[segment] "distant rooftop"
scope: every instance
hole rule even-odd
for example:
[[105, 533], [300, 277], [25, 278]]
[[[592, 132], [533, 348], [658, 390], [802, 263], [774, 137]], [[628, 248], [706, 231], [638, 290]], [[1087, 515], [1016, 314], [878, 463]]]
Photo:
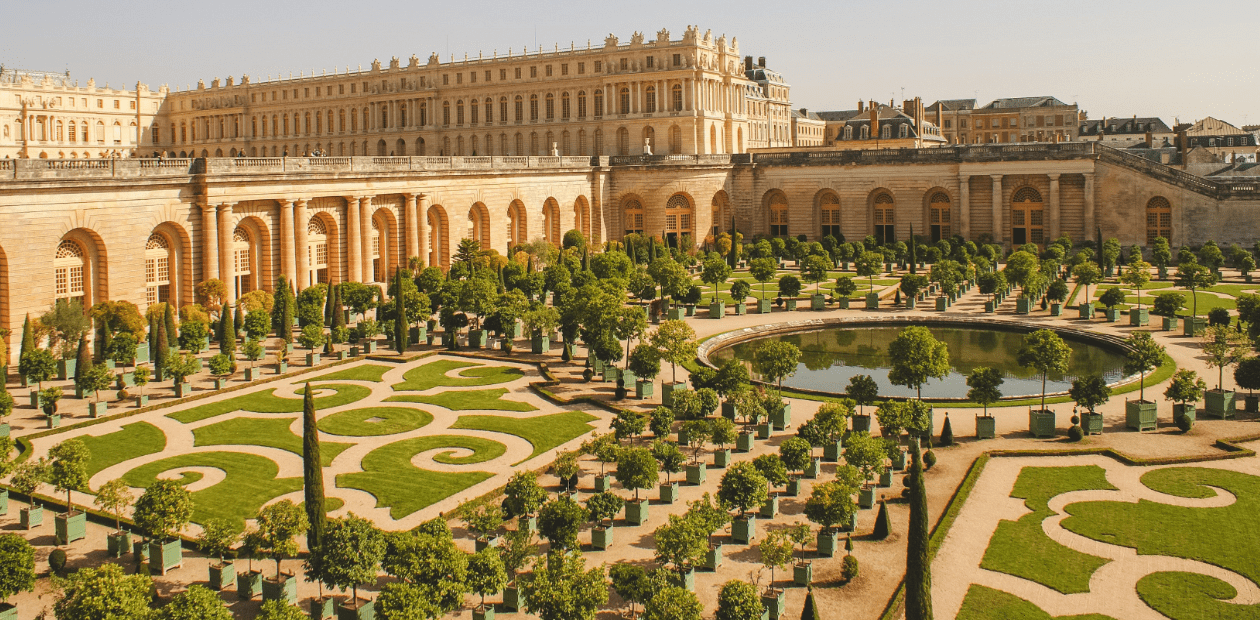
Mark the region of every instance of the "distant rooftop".
[[60, 73], [56, 72], [36, 71], [8, 68], [0, 64], [0, 84], [18, 84], [22, 82], [24, 78], [28, 78], [34, 83], [41, 83], [46, 79], [50, 80], [54, 86], [70, 86], [70, 74], [68, 70]]

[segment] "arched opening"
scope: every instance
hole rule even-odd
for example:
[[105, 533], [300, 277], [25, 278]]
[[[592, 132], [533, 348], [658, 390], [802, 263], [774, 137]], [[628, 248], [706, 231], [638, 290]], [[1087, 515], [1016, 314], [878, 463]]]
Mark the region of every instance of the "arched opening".
[[729, 221], [728, 212], [729, 199], [727, 194], [724, 190], [720, 190], [714, 194], [711, 203], [712, 233], [715, 238], [724, 231], [726, 231], [734, 226], [733, 222]]
[[440, 205], [434, 205], [429, 208], [427, 216], [430, 229], [430, 237], [429, 242], [430, 254], [426, 264], [440, 267], [445, 270], [450, 267], [449, 222], [445, 209]]
[[307, 231], [307, 242], [308, 264], [310, 271], [310, 282], [330, 284], [330, 254], [329, 250], [331, 237], [329, 228], [325, 221], [327, 216], [323, 214], [317, 214], [308, 220]]
[[931, 193], [928, 206], [928, 215], [931, 239], [933, 243], [943, 239], [949, 239], [952, 235], [952, 207], [949, 195], [941, 190]]
[[841, 231], [840, 208], [839, 198], [834, 192], [826, 191], [819, 195], [819, 202], [818, 207], [819, 211], [820, 233], [821, 237], [831, 236], [838, 241], [844, 239]]
[[618, 155], [623, 156], [630, 155], [629, 134], [628, 128], [622, 127], [617, 130], [617, 141]]
[[654, 129], [650, 126], [645, 126], [642, 131], [644, 149], [651, 149], [654, 154], [658, 146], [655, 137]]
[[622, 204], [623, 224], [624, 235], [637, 234], [642, 235], [644, 232], [644, 209], [641, 201], [635, 196], [629, 196], [624, 198]]
[[151, 234], [146, 244], [145, 253], [146, 301], [149, 306], [158, 303], [170, 303], [172, 299], [172, 281], [171, 270], [173, 254], [172, 244], [164, 235], [156, 233]]
[[528, 242], [527, 236], [528, 232], [526, 211], [523, 203], [519, 200], [513, 200], [509, 205], [507, 211], [508, 225], [507, 236], [507, 250], [509, 257], [511, 254], [511, 248], [516, 245], [523, 244]]
[[54, 260], [55, 284], [55, 300], [78, 300], [84, 307], [88, 307], [91, 303], [89, 294], [91, 281], [88, 253], [78, 240], [70, 239], [63, 239], [56, 249]]
[[378, 141], [377, 148], [377, 156], [386, 156], [387, 152], [386, 153], [387, 146], [386, 141], [382, 139]]
[[677, 125], [670, 126], [669, 135], [668, 154], [680, 154], [682, 151], [682, 133], [681, 128]]
[[489, 216], [487, 207], [482, 202], [476, 202], [470, 209], [468, 216], [469, 223], [467, 237], [474, 240], [478, 241], [482, 249], [492, 249], [490, 233]]
[[1161, 196], [1157, 196], [1150, 199], [1146, 206], [1147, 232], [1147, 246], [1153, 246], [1156, 238], [1162, 237], [1170, 243], [1172, 239], [1171, 216], [1171, 204], [1167, 199]]
[[667, 200], [665, 212], [665, 241], [669, 246], [684, 249], [684, 237], [692, 244], [694, 244], [694, 231], [693, 227], [694, 211], [691, 201], [685, 194], [679, 193], [673, 195]]
[[896, 240], [895, 227], [896, 216], [895, 211], [895, 201], [891, 193], [885, 190], [879, 190], [874, 195], [871, 202], [872, 210], [873, 234], [878, 244], [891, 243]]
[[255, 241], [251, 232], [244, 226], [238, 226], [234, 231], [232, 244], [236, 297], [238, 298], [256, 288], [254, 279], [256, 254], [253, 250]]
[[407, 145], [404, 139], [401, 138], [397, 140], [395, 152], [396, 156], [403, 156], [407, 155]]
[[415, 143], [415, 154], [418, 156], [425, 156], [426, 152], [426, 144], [424, 138], [418, 137]]
[[1017, 247], [1031, 242], [1041, 248], [1044, 244], [1044, 207], [1041, 194], [1034, 188], [1025, 186], [1019, 189], [1012, 195], [1011, 214], [1011, 225], [1012, 245]]
[[785, 237], [789, 235], [789, 203], [783, 192], [779, 190], [771, 190], [765, 196], [765, 205], [771, 236], [780, 237]]
[[560, 210], [557, 201], [553, 198], [548, 198], [544, 203], [543, 209], [544, 223], [544, 239], [551, 244], [558, 246], [560, 245], [562, 232], [561, 231]]
[[588, 241], [591, 241], [590, 216], [590, 208], [587, 200], [584, 196], [580, 196], [575, 200], [574, 207], [574, 228], [583, 234]]

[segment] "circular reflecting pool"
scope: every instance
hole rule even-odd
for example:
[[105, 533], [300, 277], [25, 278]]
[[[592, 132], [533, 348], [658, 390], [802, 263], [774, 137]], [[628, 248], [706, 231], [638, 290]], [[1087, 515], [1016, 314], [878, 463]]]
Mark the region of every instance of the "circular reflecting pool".
[[[759, 370], [754, 360], [754, 352], [763, 342], [773, 339], [789, 342], [801, 349], [802, 355], [795, 374], [783, 381], [784, 387], [843, 394], [851, 376], [868, 374], [879, 384], [881, 396], [912, 397], [916, 394], [912, 389], [891, 384], [888, 379], [889, 368], [888, 345], [906, 326], [839, 326], [807, 331], [769, 335], [719, 348], [709, 353], [710, 360], [718, 365], [733, 358], [749, 363], [754, 378], [759, 378]], [[1041, 376], [1034, 370], [1022, 367], [1016, 362], [1017, 354], [1023, 343], [1024, 334], [1016, 331], [939, 325], [926, 325], [934, 337], [946, 344], [949, 349], [951, 368], [944, 380], [932, 379], [921, 388], [924, 398], [965, 398], [967, 393], [966, 376], [977, 367], [997, 368], [1006, 380], [1000, 388], [1004, 397], [1041, 394]], [[1068, 374], [1049, 374], [1046, 385], [1046, 393], [1067, 392], [1076, 377], [1101, 373], [1110, 384], [1123, 378], [1124, 357], [1121, 352], [1083, 341], [1064, 338], [1072, 350]]]

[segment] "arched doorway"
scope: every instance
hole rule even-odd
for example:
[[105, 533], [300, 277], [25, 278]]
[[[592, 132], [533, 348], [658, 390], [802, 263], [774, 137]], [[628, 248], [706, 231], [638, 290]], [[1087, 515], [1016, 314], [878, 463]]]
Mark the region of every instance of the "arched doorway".
[[1011, 225], [1012, 245], [1017, 248], [1028, 243], [1032, 243], [1043, 249], [1044, 243], [1044, 208], [1041, 194], [1033, 187], [1024, 187], [1017, 190], [1012, 196], [1011, 213]]
[[326, 284], [330, 283], [329, 244], [330, 238], [329, 229], [320, 215], [316, 215], [309, 220], [307, 227], [307, 242], [308, 264], [310, 271], [310, 282], [315, 283], [322, 283]]
[[942, 191], [937, 191], [932, 194], [929, 199], [928, 211], [931, 240], [934, 243], [943, 239], [949, 239], [952, 235], [952, 215], [951, 202], [948, 194]]
[[591, 241], [590, 216], [590, 208], [587, 200], [584, 196], [580, 196], [575, 200], [574, 207], [574, 228], [583, 234], [588, 241]]
[[765, 207], [771, 236], [778, 237], [785, 237], [789, 235], [789, 203], [784, 193], [779, 190], [772, 190], [766, 194]]
[[79, 301], [85, 308], [91, 305], [89, 292], [91, 282], [88, 253], [78, 240], [71, 239], [63, 239], [56, 249], [54, 260], [55, 284], [55, 300]]
[[839, 198], [834, 192], [826, 191], [819, 196], [819, 211], [820, 233], [821, 237], [831, 236], [838, 241], [844, 239], [841, 231], [840, 208]]
[[644, 210], [641, 202], [637, 197], [631, 196], [624, 199], [622, 205], [624, 235], [637, 234], [642, 235], [644, 232]]
[[171, 269], [173, 252], [171, 243], [164, 235], [157, 233], [152, 233], [146, 243], [145, 254], [146, 302], [149, 306], [158, 303], [170, 303], [172, 299], [172, 282]]
[[1147, 232], [1147, 246], [1154, 245], [1155, 239], [1161, 237], [1171, 243], [1172, 239], [1171, 216], [1171, 204], [1167, 199], [1161, 196], [1157, 196], [1150, 199], [1146, 206]]
[[724, 231], [728, 231], [734, 226], [733, 222], [729, 221], [728, 210], [729, 198], [724, 190], [720, 190], [714, 194], [711, 202], [712, 222], [712, 233], [715, 238]]
[[478, 241], [482, 249], [492, 249], [490, 233], [489, 216], [487, 207], [482, 202], [476, 202], [470, 209], [468, 216], [469, 223], [467, 237], [474, 240]]
[[886, 190], [879, 190], [872, 199], [872, 220], [874, 228], [873, 234], [878, 244], [892, 243], [896, 240], [895, 227], [896, 216], [895, 201], [891, 193]]
[[434, 205], [429, 208], [427, 216], [429, 225], [430, 235], [429, 244], [430, 254], [426, 264], [433, 266], [439, 266], [445, 270], [450, 267], [449, 222], [444, 208], [440, 205]]
[[553, 245], [559, 246], [562, 239], [560, 211], [557, 201], [553, 198], [549, 198], [544, 202], [543, 211], [544, 223], [543, 227], [545, 240]]
[[527, 233], [528, 235], [527, 217], [524, 205], [520, 200], [513, 200], [509, 205], [507, 212], [508, 224], [507, 237], [507, 248], [508, 254], [510, 257], [512, 247], [528, 242]]
[[256, 254], [253, 250], [254, 242], [251, 232], [245, 226], [238, 226], [234, 231], [232, 244], [236, 299], [254, 289], [255, 258]]
[[694, 210], [690, 200], [686, 195], [679, 193], [673, 195], [667, 200], [665, 214], [666, 243], [672, 247], [685, 249], [684, 238], [689, 244], [694, 245], [694, 231], [693, 227], [694, 215]]

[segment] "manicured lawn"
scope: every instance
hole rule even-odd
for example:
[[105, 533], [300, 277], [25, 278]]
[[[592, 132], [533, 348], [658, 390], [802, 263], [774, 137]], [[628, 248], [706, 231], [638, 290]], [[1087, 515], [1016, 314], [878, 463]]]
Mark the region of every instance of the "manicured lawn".
[[166, 447], [166, 437], [161, 430], [149, 423], [139, 422], [123, 426], [119, 431], [99, 436], [81, 436], [81, 440], [89, 449], [92, 457], [86, 466], [89, 478], [103, 470], [131, 459], [161, 452]]
[[441, 435], [421, 437], [393, 443], [372, 451], [362, 460], [363, 472], [337, 475], [337, 487], [358, 489], [371, 494], [377, 499], [377, 507], [388, 507], [392, 518], [400, 519], [490, 478], [492, 474], [480, 471], [454, 472], [436, 472], [417, 468], [409, 462], [417, 454], [437, 448], [464, 448], [474, 451], [472, 455], [452, 458], [448, 453], [435, 457], [436, 461], [448, 464], [470, 464], [484, 462], [501, 456], [507, 450], [503, 444], [475, 437]]
[[[273, 395], [275, 389], [268, 389], [259, 392], [241, 396], [214, 403], [191, 408], [167, 414], [168, 417], [185, 424], [191, 423], [239, 410], [260, 413], [294, 413], [302, 411], [302, 399], [279, 398]], [[346, 384], [327, 384], [312, 386], [317, 395], [313, 402], [317, 409], [329, 408], [348, 404], [365, 398], [372, 393], [368, 387]], [[330, 395], [318, 395], [328, 391], [335, 392]]]
[[1106, 481], [1104, 470], [1096, 466], [1071, 467], [1026, 467], [1022, 469], [1010, 496], [1025, 499], [1025, 504], [1032, 512], [1015, 521], [1004, 520], [1000, 522], [990, 541], [981, 564], [982, 568], [1008, 574], [1030, 580], [1066, 594], [1088, 592], [1089, 580], [1094, 572], [1109, 561], [1068, 548], [1050, 539], [1042, 529], [1042, 521], [1056, 514], [1046, 505], [1052, 497], [1071, 491], [1116, 488]]
[[321, 431], [335, 435], [356, 437], [381, 436], [408, 432], [422, 427], [432, 422], [433, 416], [422, 409], [406, 407], [369, 407], [340, 412], [320, 419], [318, 425]]
[[[156, 481], [158, 475], [169, 470], [196, 466], [217, 468], [226, 472], [226, 478], [220, 483], [192, 494], [194, 505], [193, 521], [201, 525], [215, 518], [225, 519], [239, 530], [243, 530], [246, 518], [253, 518], [265, 503], [276, 497], [303, 489], [303, 481], [300, 476], [292, 478], [277, 478], [278, 466], [274, 461], [257, 455], [238, 452], [200, 452], [175, 456], [144, 465], [130, 471], [123, 478], [129, 486], [146, 488]], [[199, 480], [201, 475], [185, 475], [180, 483], [187, 484]]]
[[375, 364], [365, 364], [309, 379], [311, 381], [356, 380], [362, 381], [381, 382], [384, 374], [393, 368]]
[[956, 620], [1116, 620], [1111, 617], [1099, 614], [1089, 614], [1053, 617], [1032, 603], [1014, 595], [998, 590], [979, 585], [973, 584], [969, 588]]
[[413, 402], [431, 404], [455, 411], [464, 410], [493, 410], [523, 412], [536, 411], [537, 407], [523, 402], [501, 399], [509, 391], [504, 387], [484, 390], [458, 391], [450, 391], [430, 396], [422, 395], [400, 395], [386, 398], [386, 402]]
[[1114, 502], [1080, 502], [1064, 507], [1069, 516], [1062, 522], [1064, 529], [1102, 542], [1134, 548], [1141, 555], [1162, 555], [1203, 561], [1235, 572], [1255, 582], [1260, 583], [1260, 515], [1260, 477], [1221, 469], [1188, 467], [1157, 469], [1142, 475], [1141, 482], [1150, 489], [1178, 497], [1197, 498], [1212, 497], [1220, 489], [1235, 496], [1237, 501], [1227, 506], [1212, 509], [1181, 507], [1145, 500], [1136, 503]]
[[450, 428], [499, 432], [518, 436], [530, 442], [534, 449], [530, 456], [518, 462], [523, 462], [594, 430], [588, 422], [596, 420], [595, 416], [579, 411], [569, 411], [560, 413], [524, 418], [513, 418], [502, 416], [460, 416]]
[[[1196, 291], [1195, 296], [1191, 297], [1189, 291], [1178, 289], [1174, 292], [1182, 293], [1185, 307], [1178, 311], [1178, 315], [1183, 317], [1190, 316], [1194, 298], [1198, 299], [1197, 316], [1206, 316], [1211, 309], [1221, 307], [1230, 310], [1236, 310], [1236, 301], [1232, 298], [1225, 298], [1202, 291]], [[1137, 304], [1136, 292], [1126, 287], [1121, 287], [1128, 293], [1125, 302], [1116, 307], [1124, 311]], [[1142, 297], [1142, 303], [1145, 308], [1152, 308], [1157, 292], [1148, 292], [1145, 288]], [[1107, 288], [1118, 288], [1114, 285], [1103, 285], [1096, 291], [1090, 291], [1098, 308], [1102, 307], [1098, 299]]]
[[1253, 293], [1260, 288], [1260, 283], [1252, 284], [1221, 284], [1211, 287], [1207, 290], [1213, 292], [1222, 293], [1233, 297], [1237, 297], [1246, 293]]
[[1138, 581], [1135, 588], [1142, 600], [1153, 609], [1174, 620], [1253, 620], [1260, 617], [1260, 605], [1243, 605], [1225, 602], [1236, 597], [1238, 593], [1233, 586], [1214, 577], [1197, 573], [1171, 572], [1157, 572], [1145, 576]]
[[[235, 445], [272, 447], [290, 452], [300, 456], [304, 453], [302, 439], [291, 430], [291, 426], [296, 418], [249, 418], [241, 417], [198, 428], [193, 431], [195, 446]], [[336, 456], [352, 445], [325, 441], [319, 446], [322, 467], [328, 467]]]
[[[500, 366], [482, 366], [474, 363], [449, 360], [439, 360], [411, 369], [404, 374], [404, 382], [392, 385], [394, 391], [422, 391], [437, 387], [457, 387], [490, 385], [512, 381], [525, 375], [520, 369]], [[458, 378], [449, 377], [446, 373], [462, 368], [466, 369], [458, 373]]]

